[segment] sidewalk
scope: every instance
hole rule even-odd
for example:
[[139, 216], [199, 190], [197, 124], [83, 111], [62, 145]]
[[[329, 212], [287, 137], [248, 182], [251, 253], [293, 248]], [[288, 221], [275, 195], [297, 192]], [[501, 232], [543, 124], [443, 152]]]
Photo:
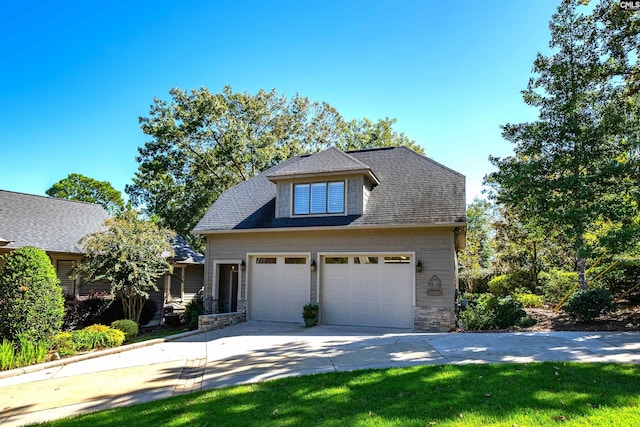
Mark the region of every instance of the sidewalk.
[[16, 426], [56, 419], [103, 409], [166, 398], [178, 394], [230, 385], [241, 384], [303, 374], [373, 368], [401, 367], [422, 364], [467, 363], [524, 363], [540, 361], [562, 361], [640, 363], [640, 333], [618, 332], [464, 333], [418, 333], [378, 329], [322, 326], [307, 329], [299, 325], [257, 322], [246, 322], [220, 330], [199, 333], [174, 340], [69, 363], [19, 375], [0, 378], [0, 426]]

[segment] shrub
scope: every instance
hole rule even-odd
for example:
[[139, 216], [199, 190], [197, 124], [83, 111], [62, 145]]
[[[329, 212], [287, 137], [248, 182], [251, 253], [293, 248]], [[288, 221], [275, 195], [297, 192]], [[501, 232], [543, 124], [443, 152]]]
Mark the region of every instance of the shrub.
[[131, 320], [127, 319], [123, 319], [112, 322], [111, 327], [115, 329], [119, 330], [123, 332], [125, 336], [125, 340], [128, 341], [134, 337], [138, 335], [139, 329], [137, 323]]
[[579, 290], [571, 295], [563, 307], [563, 310], [576, 319], [584, 321], [591, 321], [600, 316], [616, 310], [617, 308], [609, 291], [604, 289], [589, 289], [587, 290]]
[[89, 325], [102, 322], [102, 318], [109, 307], [113, 303], [113, 299], [108, 293], [100, 292], [92, 292], [85, 296], [79, 297], [72, 295], [65, 294], [65, 314], [64, 318], [63, 329], [68, 331], [83, 328]]
[[499, 329], [503, 329], [518, 325], [521, 323], [522, 318], [526, 317], [526, 313], [523, 308], [522, 304], [512, 298], [506, 297], [508, 298], [501, 298], [498, 302], [495, 308], [495, 326]]
[[544, 299], [547, 304], [554, 305], [558, 304], [572, 288], [576, 284], [578, 279], [576, 272], [571, 272], [555, 270], [552, 270], [548, 272], [540, 272], [538, 277], [540, 284], [540, 289]]
[[494, 324], [494, 312], [484, 305], [479, 304], [474, 306], [470, 306], [461, 312], [459, 316], [464, 328], [468, 330], [476, 330], [491, 329]]
[[529, 293], [516, 293], [513, 297], [525, 307], [528, 308], [533, 308], [540, 307], [543, 302], [542, 296]]
[[56, 273], [45, 251], [31, 247], [22, 247], [10, 253], [4, 257], [4, 264], [0, 272], [0, 336], [14, 342], [21, 336], [25, 339], [33, 342], [48, 340], [59, 331], [62, 325], [64, 312], [64, 302], [62, 293]]
[[517, 289], [522, 288], [532, 290], [535, 285], [531, 279], [531, 276], [529, 272], [525, 270], [517, 270], [510, 274], [495, 276], [488, 284], [489, 291], [494, 295], [502, 297], [513, 294]]
[[52, 348], [56, 350], [61, 357], [71, 356], [76, 353], [76, 347], [72, 337], [72, 333], [68, 332], [60, 332], [54, 336], [53, 341]]
[[[636, 303], [640, 301], [640, 287], [631, 292], [627, 292], [640, 282], [640, 261], [634, 260], [626, 260], [620, 262], [610, 271], [605, 274], [600, 280], [605, 288], [609, 290], [617, 298], [625, 292], [629, 301]], [[593, 277], [610, 266], [608, 265], [603, 265], [594, 269]]]
[[125, 339], [125, 334], [123, 331], [116, 329], [110, 329], [104, 332], [106, 338], [104, 347], [110, 347], [108, 348], [121, 346]]
[[189, 329], [192, 330], [198, 329], [198, 316], [205, 314], [204, 301], [202, 291], [202, 289], [200, 289], [189, 303], [186, 305], [185, 310], [183, 315], [184, 321]]
[[75, 347], [78, 351], [88, 351], [96, 348], [113, 347], [121, 345], [124, 340], [125, 336], [124, 332], [112, 329], [104, 325], [96, 324], [87, 327], [81, 330], [78, 330], [71, 332], [72, 337]]

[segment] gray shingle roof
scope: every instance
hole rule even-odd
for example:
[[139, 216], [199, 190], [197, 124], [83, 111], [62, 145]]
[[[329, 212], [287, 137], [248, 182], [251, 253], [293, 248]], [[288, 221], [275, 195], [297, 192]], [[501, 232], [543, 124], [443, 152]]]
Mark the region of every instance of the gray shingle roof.
[[267, 178], [274, 180], [295, 176], [306, 176], [320, 174], [343, 172], [366, 171], [371, 171], [370, 167], [352, 156], [334, 147], [331, 147], [327, 149], [309, 156], [301, 156], [298, 161], [290, 163], [276, 171], [272, 171], [267, 174]]
[[182, 236], [178, 235], [170, 241], [175, 252], [173, 259], [176, 263], [183, 264], [204, 264], [205, 259], [204, 255], [197, 252], [192, 248]]
[[78, 242], [83, 236], [100, 230], [101, 225], [108, 216], [106, 211], [101, 205], [0, 190], [0, 237], [13, 242], [3, 247], [13, 249], [25, 246], [34, 246], [52, 252], [77, 253], [83, 253], [82, 247]]
[[371, 190], [365, 212], [361, 215], [313, 217], [275, 218], [276, 185], [268, 179], [277, 177], [290, 176], [292, 171], [297, 170], [306, 175], [312, 168], [306, 165], [317, 165], [318, 174], [333, 172], [331, 165], [324, 168], [315, 160], [325, 158], [334, 160], [337, 149], [333, 148], [330, 156], [322, 155], [327, 151], [308, 156], [294, 157], [224, 192], [194, 228], [193, 233], [205, 233], [209, 231], [322, 226], [414, 225], [428, 225], [461, 222], [465, 222], [465, 176], [405, 147], [396, 147], [348, 152], [348, 156], [370, 168], [380, 182]]

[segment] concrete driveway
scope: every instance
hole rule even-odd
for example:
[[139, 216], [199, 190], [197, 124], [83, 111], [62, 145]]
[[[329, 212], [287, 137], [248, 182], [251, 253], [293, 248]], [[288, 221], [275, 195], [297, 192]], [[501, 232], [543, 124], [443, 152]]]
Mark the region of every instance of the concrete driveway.
[[524, 363], [540, 361], [563, 361], [640, 363], [640, 333], [599, 332], [477, 333], [418, 333], [396, 330], [328, 326], [324, 325], [307, 329], [299, 325], [258, 322], [246, 322], [220, 330], [192, 335], [175, 340], [74, 362], [70, 360], [59, 366], [44, 365], [44, 369], [19, 375], [0, 374], [0, 426], [15, 426], [61, 418], [103, 409], [160, 399], [183, 393], [224, 386], [256, 382], [288, 376], [359, 369], [397, 367], [426, 364], [463, 363]]

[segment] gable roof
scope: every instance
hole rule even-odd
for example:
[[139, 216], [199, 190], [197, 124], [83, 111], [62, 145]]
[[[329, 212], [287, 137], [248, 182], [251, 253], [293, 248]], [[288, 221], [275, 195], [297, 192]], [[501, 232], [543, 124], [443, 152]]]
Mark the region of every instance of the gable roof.
[[313, 166], [319, 170], [319, 174], [326, 173], [316, 161], [310, 159], [336, 159], [335, 153], [321, 155], [332, 149], [309, 156], [294, 157], [222, 193], [192, 231], [197, 234], [227, 230], [239, 230], [326, 226], [361, 226], [428, 225], [464, 223], [466, 219], [465, 190], [465, 176], [405, 147], [395, 147], [356, 151], [345, 153], [356, 162], [347, 159], [342, 165], [362, 164], [368, 167], [379, 180], [379, 184], [370, 191], [365, 213], [361, 215], [275, 218], [276, 184], [270, 181], [274, 177], [290, 176], [292, 171], [311, 171]]
[[173, 239], [170, 240], [174, 250], [174, 254], [173, 261], [179, 264], [204, 264], [205, 256], [195, 251], [181, 235], [175, 235], [177, 236]]
[[102, 223], [109, 217], [106, 211], [101, 205], [42, 196], [0, 190], [0, 235], [6, 241], [11, 241], [2, 248], [14, 249], [25, 246], [34, 246], [50, 252], [58, 252], [83, 254], [82, 246], [78, 242], [83, 236], [100, 230]]
[[298, 161], [294, 162], [290, 162], [285, 166], [267, 174], [267, 178], [273, 181], [281, 179], [302, 177], [340, 173], [364, 172], [371, 177], [372, 181], [378, 182], [370, 167], [352, 156], [334, 147], [330, 148], [312, 155], [300, 156]]

